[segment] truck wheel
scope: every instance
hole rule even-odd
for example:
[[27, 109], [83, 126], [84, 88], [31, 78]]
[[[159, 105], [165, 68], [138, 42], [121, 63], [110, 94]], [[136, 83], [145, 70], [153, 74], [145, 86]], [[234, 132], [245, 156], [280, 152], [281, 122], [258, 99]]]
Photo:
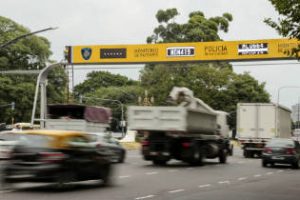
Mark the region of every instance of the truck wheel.
[[299, 169], [300, 165], [300, 159], [298, 160], [293, 163], [292, 164], [292, 168], [295, 169]]
[[199, 147], [195, 147], [193, 151], [193, 153], [192, 157], [188, 163], [191, 165], [195, 166], [199, 166], [203, 164], [203, 155], [202, 151], [200, 151]]
[[249, 158], [250, 156], [250, 152], [246, 150], [245, 151], [244, 149], [243, 154], [245, 158]]
[[166, 165], [167, 161], [165, 160], [154, 160], [152, 161], [154, 165], [162, 166]]
[[266, 162], [263, 158], [262, 161], [262, 167], [267, 167], [268, 163], [269, 162]]
[[225, 164], [227, 161], [227, 151], [224, 149], [222, 149], [219, 154], [219, 162], [223, 164]]

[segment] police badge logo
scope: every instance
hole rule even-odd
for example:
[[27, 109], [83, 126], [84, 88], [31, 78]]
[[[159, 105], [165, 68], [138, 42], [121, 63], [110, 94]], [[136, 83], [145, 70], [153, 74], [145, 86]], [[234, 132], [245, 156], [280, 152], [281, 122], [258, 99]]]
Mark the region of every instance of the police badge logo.
[[81, 54], [84, 60], [89, 60], [91, 57], [92, 53], [92, 49], [90, 48], [84, 48], [82, 49], [81, 50]]

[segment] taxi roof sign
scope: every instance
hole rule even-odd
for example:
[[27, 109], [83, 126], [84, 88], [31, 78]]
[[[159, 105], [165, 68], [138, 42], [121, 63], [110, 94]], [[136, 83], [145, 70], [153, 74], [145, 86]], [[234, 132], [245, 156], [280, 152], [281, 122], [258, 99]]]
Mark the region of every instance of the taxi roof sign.
[[252, 40], [230, 41], [199, 42], [187, 43], [170, 43], [152, 44], [130, 45], [97, 45], [67, 46], [67, 53], [65, 56], [68, 60], [70, 64], [76, 65], [89, 64], [130, 64], [153, 63], [178, 62], [197, 62], [220, 61], [247, 61], [264, 60], [287, 59], [296, 59], [288, 55], [287, 52], [299, 46], [300, 42], [295, 39], [269, 39], [265, 40]]

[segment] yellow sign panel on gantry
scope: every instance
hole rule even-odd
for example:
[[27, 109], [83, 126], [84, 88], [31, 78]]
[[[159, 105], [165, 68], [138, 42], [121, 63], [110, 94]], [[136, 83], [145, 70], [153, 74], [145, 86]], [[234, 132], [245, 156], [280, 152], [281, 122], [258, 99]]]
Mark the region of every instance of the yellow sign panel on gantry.
[[129, 64], [152, 63], [179, 62], [196, 62], [219, 61], [247, 61], [264, 60], [295, 59], [295, 57], [291, 57], [286, 53], [299, 45], [300, 45], [299, 41], [295, 39], [269, 39], [265, 40], [252, 40], [230, 41], [205, 42], [185, 43], [169, 43], [153, 44], [131, 45], [95, 45], [69, 46], [67, 47], [69, 64], [81, 64]]

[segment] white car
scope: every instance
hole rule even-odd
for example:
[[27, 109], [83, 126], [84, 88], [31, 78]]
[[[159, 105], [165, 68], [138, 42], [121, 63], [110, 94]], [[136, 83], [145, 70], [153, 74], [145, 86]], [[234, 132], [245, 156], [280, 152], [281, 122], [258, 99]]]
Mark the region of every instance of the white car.
[[17, 133], [9, 131], [4, 131], [6, 132], [0, 132], [0, 160], [6, 160], [10, 158], [10, 154], [15, 145], [18, 143], [18, 140], [21, 135]]

